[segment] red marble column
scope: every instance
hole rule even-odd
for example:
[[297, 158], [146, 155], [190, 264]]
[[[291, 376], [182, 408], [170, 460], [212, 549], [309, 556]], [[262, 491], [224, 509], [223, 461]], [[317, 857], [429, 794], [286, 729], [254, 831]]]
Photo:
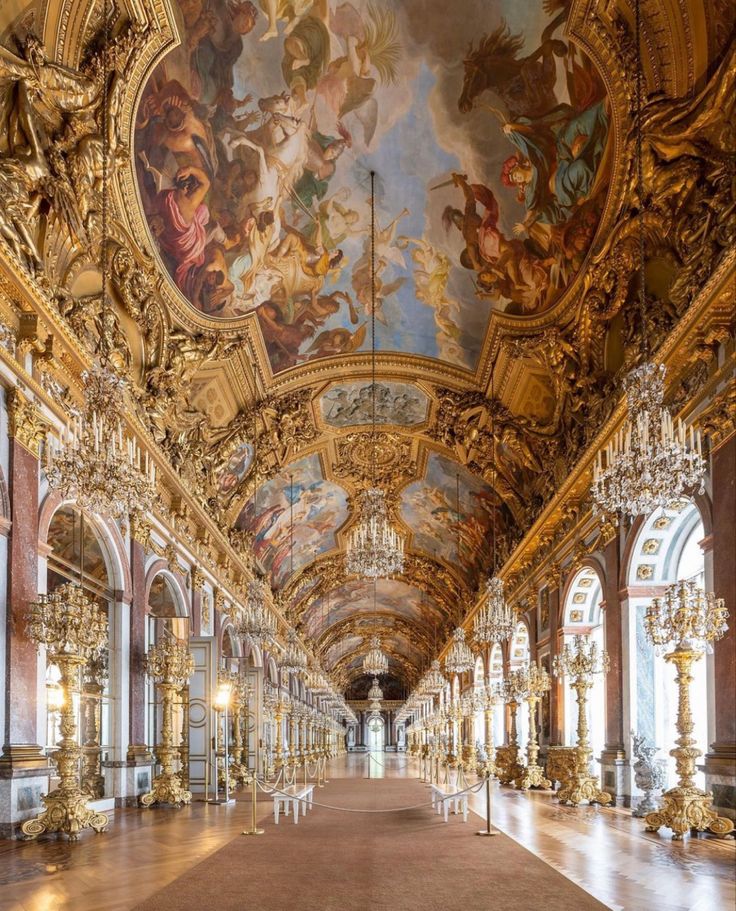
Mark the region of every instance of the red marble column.
[[3, 751], [0, 763], [3, 767], [24, 768], [48, 765], [37, 742], [37, 648], [27, 635], [26, 628], [29, 603], [36, 600], [38, 595], [38, 535], [39, 479], [38, 436], [23, 434], [20, 427], [10, 440], [9, 489], [12, 522], [8, 545], [8, 566], [6, 648], [5, 728], [3, 732]]
[[617, 534], [603, 549], [605, 580], [602, 605], [604, 622], [605, 646], [610, 662], [610, 667], [605, 680], [606, 706], [606, 741], [600, 757], [603, 789], [610, 793], [619, 804], [627, 800], [624, 774], [626, 762], [624, 735], [623, 674], [623, 629], [621, 599], [618, 586], [621, 562], [620, 538]]
[[[564, 745], [564, 692], [562, 679], [552, 676], [550, 691], [550, 745]], [[561, 647], [561, 629], [562, 625], [560, 605], [560, 589], [558, 585], [549, 589], [549, 617], [550, 639], [550, 670], [554, 665], [554, 657], [559, 651]]]
[[148, 758], [150, 754], [146, 741], [145, 717], [146, 687], [144, 666], [147, 605], [145, 569], [146, 552], [144, 546], [136, 540], [131, 539], [131, 563], [132, 597], [130, 608], [130, 653], [129, 676], [129, 738], [128, 759]]
[[724, 599], [729, 615], [729, 628], [725, 636], [714, 644], [713, 660], [715, 703], [715, 738], [706, 757], [708, 784], [714, 795], [714, 805], [732, 817], [736, 816], [736, 434], [716, 447], [711, 455], [711, 472], [713, 495], [713, 588], [716, 595]]

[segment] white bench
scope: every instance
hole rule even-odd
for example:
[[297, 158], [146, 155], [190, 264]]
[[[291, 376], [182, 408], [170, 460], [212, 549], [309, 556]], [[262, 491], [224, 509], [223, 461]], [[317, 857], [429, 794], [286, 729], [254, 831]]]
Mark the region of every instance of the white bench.
[[279, 816], [282, 805], [284, 809], [284, 815], [288, 816], [292, 811], [294, 823], [298, 824], [300, 810], [305, 815], [308, 809], [312, 807], [314, 784], [294, 785], [273, 793], [274, 819], [275, 824], [279, 824]]
[[445, 785], [433, 784], [431, 787], [432, 803], [434, 808], [438, 814], [444, 811], [444, 821], [448, 823], [448, 814], [451, 803], [453, 806], [453, 813], [463, 812], [463, 821], [467, 823], [468, 811], [468, 807], [467, 792], [461, 793], [462, 790], [453, 785]]

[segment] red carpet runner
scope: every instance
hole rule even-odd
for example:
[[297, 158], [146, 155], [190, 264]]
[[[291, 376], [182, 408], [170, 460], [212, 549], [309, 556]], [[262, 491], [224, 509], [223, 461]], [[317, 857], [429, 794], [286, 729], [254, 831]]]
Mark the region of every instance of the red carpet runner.
[[[272, 814], [262, 822], [264, 836], [237, 838], [137, 907], [136, 911], [309, 911], [497, 911], [603, 911], [606, 907], [503, 834], [489, 839], [475, 836], [483, 820], [471, 812], [467, 825], [452, 815], [447, 825], [427, 807], [396, 813], [335, 812], [317, 806], [295, 826], [289, 816], [274, 826]], [[423, 803], [429, 800], [429, 789], [416, 780], [405, 778], [369, 779], [333, 779], [324, 789], [315, 789], [315, 801], [353, 809], [384, 809]], [[244, 829], [250, 816], [250, 803], [241, 802]]]

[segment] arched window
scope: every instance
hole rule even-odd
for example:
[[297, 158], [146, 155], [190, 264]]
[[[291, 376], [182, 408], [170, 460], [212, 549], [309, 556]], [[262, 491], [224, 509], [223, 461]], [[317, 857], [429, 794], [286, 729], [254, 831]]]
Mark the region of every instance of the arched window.
[[[528, 630], [525, 623], [518, 623], [511, 641], [510, 658], [510, 669], [514, 670], [527, 665], [530, 659], [529, 638]], [[528, 713], [526, 704], [522, 703], [517, 711], [517, 733], [519, 746], [524, 749], [528, 739], [529, 722]]]
[[[188, 640], [189, 630], [186, 608], [173, 580], [162, 572], [156, 575], [150, 585], [148, 597], [147, 648], [154, 644], [167, 632], [182, 640]], [[149, 746], [153, 747], [159, 740], [161, 723], [161, 708], [158, 691], [154, 681], [147, 677], [147, 737]], [[188, 738], [188, 687], [183, 687], [181, 701], [174, 707], [173, 728], [177, 740], [186, 742]]]
[[[100, 606], [108, 617], [108, 634], [107, 645], [99, 656], [89, 660], [82, 669], [79, 689], [74, 698], [77, 709], [78, 737], [84, 748], [80, 771], [80, 785], [95, 798], [105, 797], [108, 786], [105, 776], [103, 762], [109, 758], [112, 750], [112, 663], [115, 653], [113, 613], [114, 607], [114, 585], [111, 559], [103, 537], [94, 522], [72, 505], [65, 505], [55, 512], [50, 522], [46, 543], [52, 548], [47, 559], [47, 592], [51, 593], [61, 585], [71, 582], [80, 585], [88, 597]], [[49, 664], [46, 674], [47, 698], [47, 743], [52, 751], [60, 736], [58, 728], [58, 668]]]
[[[575, 635], [589, 636], [598, 646], [599, 651], [604, 650], [604, 630], [601, 606], [602, 594], [600, 578], [594, 568], [587, 566], [579, 570], [568, 583], [563, 605], [563, 643], [571, 643]], [[593, 757], [599, 757], [605, 745], [605, 721], [606, 715], [605, 674], [595, 674], [593, 678], [587, 701], [587, 717], [590, 745]], [[573, 745], [577, 742], [578, 712], [575, 693], [566, 675], [561, 682], [564, 696], [563, 704], [564, 744]]]
[[[672, 509], [658, 510], [643, 523], [632, 546], [628, 577], [629, 606], [630, 616], [631, 686], [632, 698], [630, 727], [660, 748], [659, 758], [667, 761], [668, 787], [673, 787], [677, 780], [675, 761], [669, 754], [678, 736], [676, 728], [677, 694], [674, 669], [647, 639], [644, 627], [644, 614], [653, 597], [661, 594], [666, 586], [681, 580], [693, 580], [699, 587], [706, 588], [704, 555], [700, 543], [705, 534], [699, 511], [693, 501], [685, 500]], [[690, 697], [694, 726], [693, 736], [699, 749], [704, 753], [709, 748], [707, 658], [693, 664]], [[704, 774], [698, 770], [695, 780], [698, 787], [704, 788]]]
[[[478, 707], [473, 720], [473, 729], [471, 733], [474, 742], [483, 744], [485, 741], [485, 715], [480, 698], [478, 701]], [[483, 693], [485, 686], [485, 671], [483, 657], [478, 655], [474, 670], [473, 689], [479, 695]]]
[[[490, 680], [492, 685], [499, 684], [503, 681], [503, 654], [500, 644], [496, 643], [492, 648], [490, 658]], [[493, 727], [494, 745], [498, 746], [504, 743], [504, 713], [503, 706], [498, 702], [494, 708], [493, 723]]]

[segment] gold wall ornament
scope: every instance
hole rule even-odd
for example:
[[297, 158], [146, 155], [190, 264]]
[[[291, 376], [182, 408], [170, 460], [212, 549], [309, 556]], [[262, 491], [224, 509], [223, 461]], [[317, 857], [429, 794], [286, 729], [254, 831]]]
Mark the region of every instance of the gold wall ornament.
[[711, 808], [713, 796], [695, 787], [696, 760], [701, 754], [692, 735], [694, 727], [690, 702], [691, 669], [694, 663], [702, 658], [705, 650], [726, 633], [728, 615], [724, 600], [697, 588], [694, 582], [680, 581], [668, 587], [664, 598], [654, 598], [646, 612], [644, 620], [645, 634], [658, 650], [664, 646], [670, 649], [664, 659], [675, 666], [678, 691], [678, 710], [676, 724], [678, 733], [677, 746], [669, 752], [676, 760], [678, 784], [662, 794], [663, 808], [646, 815], [646, 831], [656, 831], [663, 825], [673, 830], [673, 839], [680, 840], [692, 830], [703, 831], [707, 829], [722, 837], [734, 831], [733, 820], [719, 816]]
[[13, 387], [8, 393], [7, 404], [9, 423], [9, 436], [14, 439], [37, 459], [39, 446], [45, 438], [48, 431], [48, 424], [42, 417], [37, 405], [28, 399], [17, 387]]
[[145, 669], [147, 676], [154, 680], [161, 695], [162, 712], [160, 742], [155, 747], [155, 756], [162, 770], [154, 778], [151, 791], [140, 798], [142, 807], [149, 807], [156, 803], [178, 806], [191, 803], [192, 793], [183, 787], [180, 774], [174, 770], [174, 764], [180, 753], [174, 743], [173, 709], [183, 689], [194, 671], [194, 661], [187, 645], [166, 630], [161, 639], [149, 648], [145, 658]]
[[[371, 484], [386, 489], [395, 489], [415, 475], [416, 471], [416, 464], [412, 457], [412, 439], [399, 433], [384, 432], [376, 432], [375, 441], [375, 470]], [[365, 479], [371, 475], [374, 442], [369, 432], [353, 432], [336, 440], [337, 460], [333, 467], [333, 476], [337, 478], [350, 479], [355, 486], [364, 486], [368, 483]]]
[[736, 432], [736, 378], [732, 377], [728, 380], [726, 387], [717, 394], [696, 420], [697, 425], [708, 438], [712, 449], [718, 447]]
[[87, 661], [99, 654], [107, 640], [107, 617], [97, 604], [88, 598], [80, 586], [74, 583], [64, 583], [48, 595], [40, 595], [38, 601], [31, 604], [28, 622], [28, 632], [31, 639], [47, 649], [47, 660], [59, 668], [60, 704], [59, 708], [61, 737], [53, 758], [59, 772], [60, 783], [56, 790], [42, 798], [45, 808], [41, 815], [22, 824], [21, 831], [30, 839], [45, 833], [61, 832], [74, 841], [85, 827], [100, 832], [108, 826], [108, 816], [88, 808], [89, 794], [80, 787], [79, 775], [82, 753], [77, 734], [77, 711], [74, 697], [80, 690], [80, 671]]
[[568, 779], [563, 782], [556, 796], [560, 802], [572, 806], [577, 806], [582, 802], [597, 803], [605, 806], [611, 803], [611, 795], [600, 788], [598, 779], [590, 775], [589, 767], [591, 752], [588, 739], [589, 733], [587, 718], [587, 695], [592, 685], [592, 675], [607, 672], [609, 668], [609, 660], [606, 651], [599, 652], [597, 645], [586, 636], [574, 635], [572, 643], [566, 643], [561, 651], [553, 657], [553, 675], [559, 678], [566, 676], [570, 677], [570, 685], [575, 690], [578, 709], [577, 736], [577, 761]]

